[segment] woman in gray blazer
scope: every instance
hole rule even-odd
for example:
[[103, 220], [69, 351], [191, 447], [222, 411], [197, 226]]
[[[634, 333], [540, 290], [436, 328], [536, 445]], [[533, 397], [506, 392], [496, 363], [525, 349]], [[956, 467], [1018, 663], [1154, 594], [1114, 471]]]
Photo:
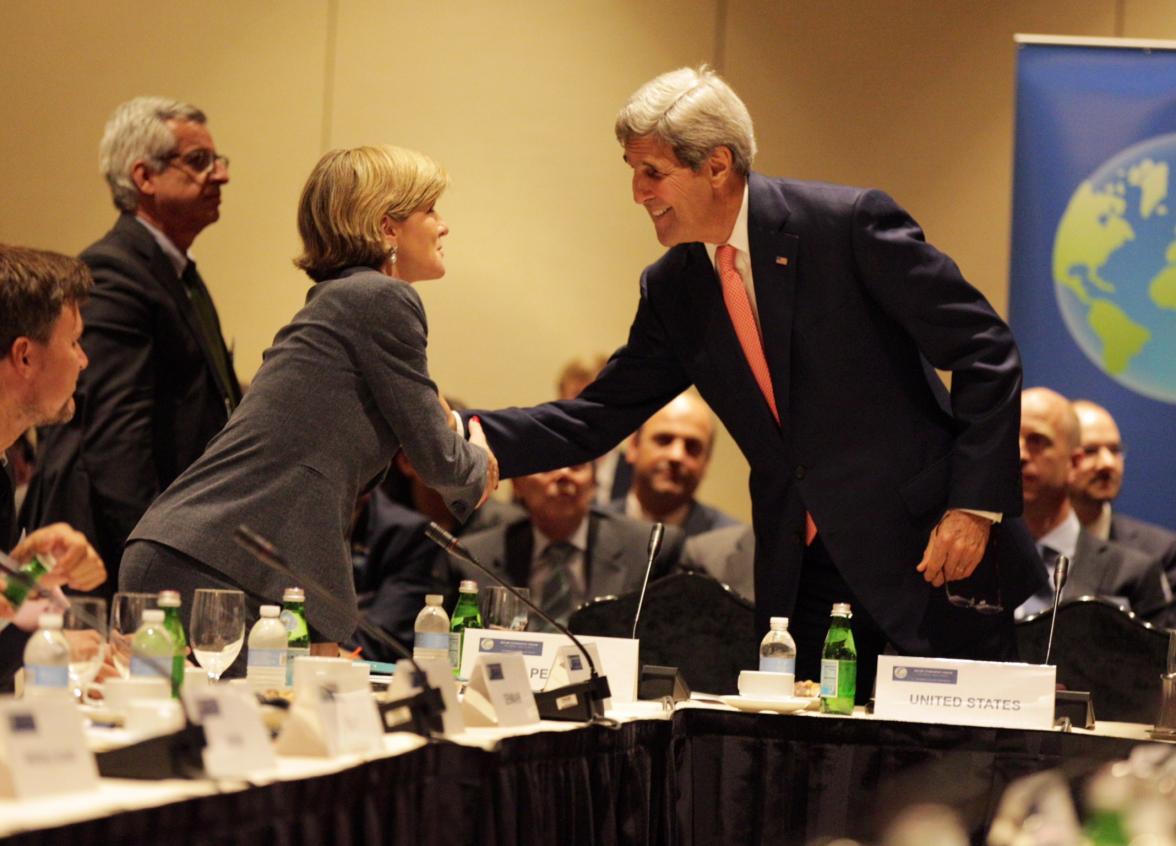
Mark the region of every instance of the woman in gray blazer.
[[[280, 602], [283, 590], [295, 583], [323, 586], [341, 601], [327, 608], [310, 597], [306, 612], [314, 640], [332, 645], [351, 636], [357, 618], [351, 560], [346, 540], [357, 495], [379, 481], [397, 451], [402, 448], [425, 482], [442, 493], [453, 515], [464, 521], [497, 483], [497, 465], [476, 425], [468, 442], [454, 432], [426, 368], [426, 313], [411, 283], [442, 277], [445, 271], [441, 240], [449, 231], [434, 206], [449, 177], [427, 156], [388, 145], [331, 151], [319, 161], [302, 191], [297, 218], [304, 250], [296, 262], [315, 282], [305, 305], [277, 335], [241, 404], [204, 454], [153, 503], [130, 536], [121, 564], [119, 588], [125, 591], [180, 590], [186, 609], [198, 587], [233, 588], [245, 591], [248, 620], [256, 619], [259, 604]], [[292, 567], [297, 581], [263, 566], [233, 541], [233, 531], [243, 523], [273, 542]]]

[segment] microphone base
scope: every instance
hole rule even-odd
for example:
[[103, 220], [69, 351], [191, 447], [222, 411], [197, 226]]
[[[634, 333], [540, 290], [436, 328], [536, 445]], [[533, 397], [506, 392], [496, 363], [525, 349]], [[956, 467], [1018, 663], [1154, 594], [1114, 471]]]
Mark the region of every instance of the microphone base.
[[1072, 691], [1066, 690], [1055, 692], [1055, 720], [1064, 717], [1069, 718], [1071, 725], [1078, 728], [1091, 729], [1095, 728], [1095, 714], [1090, 691]]
[[611, 693], [606, 677], [595, 676], [587, 681], [566, 685], [552, 690], [536, 692], [534, 696], [541, 720], [571, 721], [588, 722], [604, 716], [604, 701], [610, 697]]
[[414, 733], [426, 738], [443, 732], [442, 714], [445, 707], [441, 692], [436, 688], [427, 688], [422, 691], [407, 697], [386, 702], [376, 702], [385, 733], [391, 733], [403, 731]]
[[204, 778], [202, 751], [206, 744], [203, 727], [189, 723], [184, 729], [174, 733], [150, 738], [128, 746], [95, 754], [95, 758], [100, 775], [107, 778], [122, 778], [146, 780], [158, 780], [172, 778]]
[[690, 688], [681, 674], [677, 667], [672, 667], [653, 665], [644, 665], [641, 669], [638, 690], [638, 700], [659, 700], [668, 698], [675, 702], [689, 700], [691, 692]]

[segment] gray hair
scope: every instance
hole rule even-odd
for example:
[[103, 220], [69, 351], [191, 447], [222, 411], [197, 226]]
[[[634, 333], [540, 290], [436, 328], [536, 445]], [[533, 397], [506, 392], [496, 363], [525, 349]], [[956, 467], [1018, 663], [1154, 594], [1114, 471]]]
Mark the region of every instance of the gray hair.
[[202, 124], [206, 123], [206, 115], [195, 106], [170, 98], [143, 95], [118, 106], [108, 121], [99, 147], [100, 169], [110, 187], [115, 206], [122, 211], [133, 213], [139, 205], [138, 190], [131, 177], [134, 164], [138, 161], [148, 161], [156, 171], [166, 167], [167, 156], [175, 150], [176, 138], [167, 121], [188, 121]]
[[619, 112], [615, 124], [616, 137], [623, 145], [635, 138], [652, 134], [671, 146], [679, 161], [697, 171], [716, 147], [725, 146], [731, 150], [735, 172], [745, 175], [749, 172], [757, 150], [751, 117], [744, 103], [718, 74], [705, 64], [697, 68], [683, 68], [660, 75], [637, 90]]

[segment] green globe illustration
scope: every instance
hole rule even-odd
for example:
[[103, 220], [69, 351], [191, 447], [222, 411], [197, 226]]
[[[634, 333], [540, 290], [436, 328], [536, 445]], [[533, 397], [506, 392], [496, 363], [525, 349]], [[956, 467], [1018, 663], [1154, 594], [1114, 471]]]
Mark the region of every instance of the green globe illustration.
[[1176, 403], [1176, 216], [1170, 211], [1169, 177], [1176, 169], [1176, 133], [1145, 140], [1114, 155], [1076, 188], [1058, 225], [1053, 246], [1053, 277], [1058, 305], [1071, 336], [1093, 363], [1117, 382], [1141, 394], [1170, 403]]

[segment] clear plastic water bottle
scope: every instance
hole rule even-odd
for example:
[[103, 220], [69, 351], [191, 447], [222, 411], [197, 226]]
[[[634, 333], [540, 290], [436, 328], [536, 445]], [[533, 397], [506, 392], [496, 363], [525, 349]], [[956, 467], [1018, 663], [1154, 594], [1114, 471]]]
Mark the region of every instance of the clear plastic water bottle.
[[451, 619], [449, 639], [449, 654], [448, 659], [455, 676], [459, 676], [462, 654], [464, 646], [464, 632], [466, 628], [482, 628], [482, 620], [478, 599], [478, 583], [473, 580], [461, 580], [459, 588], [459, 596]]
[[39, 628], [27, 642], [24, 652], [24, 668], [25, 672], [24, 697], [69, 696], [69, 645], [62, 632], [62, 615], [58, 613], [42, 613], [38, 620]]
[[449, 655], [449, 618], [442, 606], [443, 596], [439, 594], [428, 594], [425, 606], [417, 616], [414, 627], [414, 639], [413, 658], [417, 661], [435, 659], [448, 663]]
[[263, 605], [260, 609], [260, 618], [251, 629], [248, 639], [246, 679], [252, 688], [257, 691], [285, 688], [287, 679], [288, 631], [280, 618], [281, 608], [276, 605]]
[[165, 625], [165, 613], [163, 609], [156, 608], [143, 611], [141, 624], [132, 638], [132, 657], [130, 671], [131, 676], [167, 680], [170, 688], [175, 650], [175, 644]]
[[181, 597], [178, 591], [164, 590], [159, 593], [158, 605], [164, 612], [164, 625], [173, 640], [174, 650], [171, 673], [172, 698], [179, 698], [185, 674], [187, 640], [180, 615]]
[[295, 658], [310, 655], [310, 639], [305, 614], [305, 591], [299, 587], [286, 588], [283, 594], [283, 604], [281, 619], [287, 630], [287, 678], [286, 683], [288, 687], [293, 685], [293, 675]]
[[788, 617], [771, 617], [770, 622], [770, 629], [761, 642], [760, 649], [759, 670], [765, 672], [795, 674], [796, 644], [788, 630]]
[[850, 603], [834, 603], [831, 610], [831, 624], [823, 647], [821, 665], [821, 709], [823, 713], [852, 714], [855, 701], [856, 687], [857, 654], [850, 624], [852, 613]]

